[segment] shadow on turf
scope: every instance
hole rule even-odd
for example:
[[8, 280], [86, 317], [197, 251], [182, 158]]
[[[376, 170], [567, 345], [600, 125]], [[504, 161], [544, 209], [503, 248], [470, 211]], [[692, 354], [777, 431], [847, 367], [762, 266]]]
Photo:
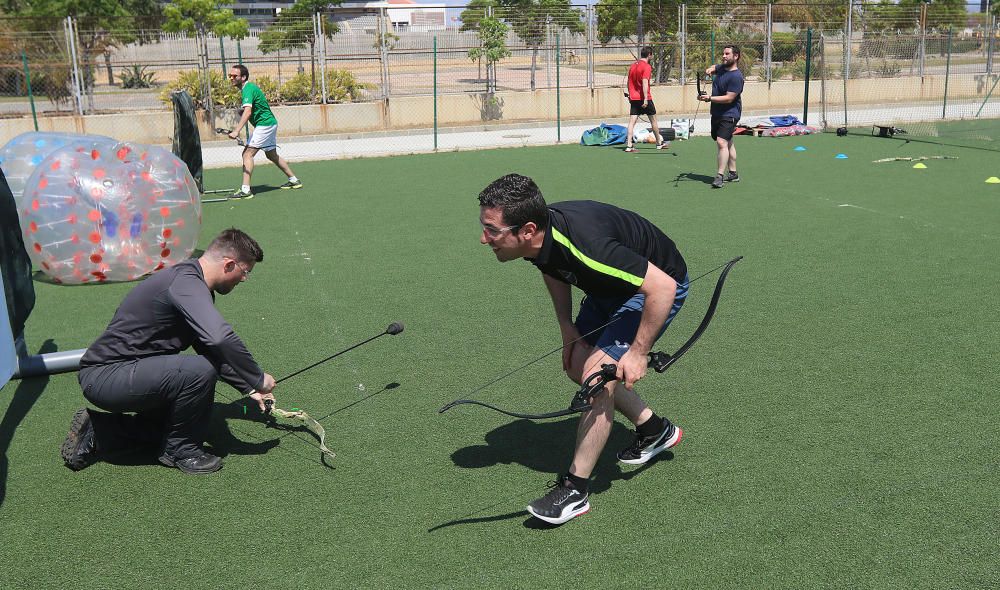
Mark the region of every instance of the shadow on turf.
[[253, 195], [258, 196], [262, 194], [271, 192], [281, 190], [280, 187], [272, 186], [257, 186], [252, 189]]
[[681, 172], [674, 180], [674, 186], [676, 187], [679, 182], [684, 181], [692, 181], [701, 182], [705, 184], [711, 184], [715, 178], [707, 175], [688, 172]]
[[[535, 422], [528, 420], [517, 420], [493, 430], [485, 436], [486, 444], [466, 447], [453, 452], [452, 459], [456, 466], [466, 468], [480, 468], [503, 464], [518, 464], [538, 472], [556, 474], [565, 470], [574, 449], [578, 419], [569, 419], [556, 422]], [[632, 441], [633, 433], [617, 422], [613, 426], [608, 442], [591, 480], [590, 494], [598, 494], [609, 489], [614, 481], [632, 479], [656, 463], [674, 459], [671, 451], [661, 453], [648, 463], [637, 468], [623, 471], [615, 456], [616, 450], [627, 446]], [[518, 498], [526, 503], [545, 493], [545, 489], [532, 488], [497, 504], [478, 509], [457, 519], [429, 528], [428, 533], [451, 526], [506, 520], [525, 516], [525, 510], [504, 514], [478, 517], [474, 516]], [[523, 524], [527, 528], [544, 530], [557, 527], [529, 516]]]
[[[245, 398], [241, 398], [225, 403], [216, 403], [213, 413], [209, 441], [215, 454], [224, 457], [230, 454], [249, 455], [264, 454], [274, 448], [320, 464], [326, 467], [333, 469], [326, 456], [319, 452], [316, 438], [304, 425], [277, 420], [269, 421], [254, 403]], [[325, 419], [381, 394], [400, 387], [400, 383], [392, 382], [369, 394], [320, 416], [313, 416], [320, 424]], [[238, 428], [234, 429], [243, 437], [253, 439], [270, 435], [272, 430], [283, 433], [266, 441], [246, 441], [233, 435], [235, 421], [257, 422], [253, 430]], [[300, 447], [280, 447], [281, 440], [289, 436], [294, 436], [314, 448], [316, 452], [304, 450]], [[328, 446], [333, 446], [333, 442], [328, 440]]]
[[[47, 375], [20, 380], [12, 396], [7, 409], [0, 421], [0, 507], [2, 507], [6, 493], [6, 485], [8, 473], [8, 464], [7, 453], [15, 431], [31, 409], [38, 398], [48, 385], [49, 379]], [[48, 339], [40, 347], [37, 354], [45, 354], [59, 351], [53, 340]], [[69, 426], [69, 417], [65, 425]]]

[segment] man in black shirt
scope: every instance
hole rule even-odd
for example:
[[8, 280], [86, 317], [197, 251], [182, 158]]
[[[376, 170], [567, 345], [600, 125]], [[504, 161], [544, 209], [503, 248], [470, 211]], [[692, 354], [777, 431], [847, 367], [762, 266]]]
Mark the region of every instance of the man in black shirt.
[[[79, 380], [86, 399], [109, 414], [84, 408], [77, 411], [61, 450], [66, 466], [77, 471], [99, 460], [100, 454], [141, 444], [156, 444], [160, 463], [193, 474], [212, 473], [222, 467], [221, 459], [203, 450], [217, 378], [255, 400], [263, 411], [266, 399], [273, 400], [274, 378], [260, 369], [247, 348], [214, 306], [215, 293], [226, 295], [248, 278], [256, 263], [263, 260], [263, 252], [255, 240], [235, 227], [218, 235], [198, 260], [191, 259], [157, 272], [133, 289], [125, 298], [104, 333], [88, 348], [81, 360]], [[191, 346], [197, 355], [178, 354]]]
[[733, 136], [742, 112], [742, 103], [741, 96], [744, 86], [744, 77], [739, 68], [740, 51], [738, 47], [732, 44], [724, 46], [721, 64], [710, 66], [706, 71], [706, 75], [715, 75], [710, 96], [699, 96], [698, 100], [711, 103], [711, 135], [717, 144], [717, 157], [718, 165], [717, 174], [711, 186], [715, 188], [722, 188], [725, 182], [739, 182], [740, 178], [736, 170], [736, 152]]
[[[567, 201], [547, 206], [537, 185], [529, 178], [511, 173], [492, 182], [480, 195], [481, 243], [489, 245], [501, 263], [523, 257], [538, 267], [553, 301], [564, 344], [562, 362], [567, 375], [579, 384], [606, 363], [617, 363], [617, 379], [592, 399], [592, 409], [582, 414], [573, 461], [554, 489], [528, 506], [530, 514], [557, 525], [589, 510], [588, 481], [609, 435], [616, 409], [637, 426], [635, 443], [617, 454], [621, 462], [640, 465], [679, 442], [683, 432], [668, 420], [655, 414], [632, 389], [645, 374], [650, 350], [682, 305], [688, 289], [687, 265], [671, 239], [649, 221], [632, 212], [594, 201]], [[575, 322], [571, 318], [572, 307], [571, 284], [586, 294]]]

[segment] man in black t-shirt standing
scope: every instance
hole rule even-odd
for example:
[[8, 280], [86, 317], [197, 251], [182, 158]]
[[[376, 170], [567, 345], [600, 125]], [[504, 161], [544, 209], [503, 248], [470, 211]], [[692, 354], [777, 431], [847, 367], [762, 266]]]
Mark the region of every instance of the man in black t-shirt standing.
[[[671, 239], [649, 221], [632, 212], [594, 201], [567, 201], [547, 206], [537, 185], [528, 177], [511, 173], [492, 182], [480, 195], [481, 243], [490, 246], [501, 263], [523, 257], [540, 269], [553, 302], [564, 345], [562, 359], [564, 371], [578, 384], [609, 362], [617, 365], [617, 378], [591, 400], [592, 409], [582, 414], [573, 460], [568, 470], [549, 493], [527, 506], [533, 516], [558, 525], [589, 510], [588, 482], [609, 435], [616, 409], [637, 426], [634, 443], [617, 454], [620, 462], [643, 465], [659, 453], [680, 443], [682, 430], [653, 412], [632, 389], [647, 371], [648, 353], [680, 308], [688, 292], [687, 265]], [[585, 293], [576, 320], [572, 320], [572, 284]]]
[[723, 50], [722, 64], [710, 66], [706, 71], [707, 75], [715, 75], [710, 96], [698, 96], [699, 100], [711, 103], [711, 137], [717, 142], [718, 156], [718, 167], [716, 176], [712, 183], [712, 188], [722, 188], [725, 182], [739, 182], [739, 176], [736, 170], [736, 152], [733, 140], [736, 125], [741, 116], [742, 110], [741, 96], [744, 85], [744, 78], [739, 68], [740, 49], [734, 45], [726, 45]]

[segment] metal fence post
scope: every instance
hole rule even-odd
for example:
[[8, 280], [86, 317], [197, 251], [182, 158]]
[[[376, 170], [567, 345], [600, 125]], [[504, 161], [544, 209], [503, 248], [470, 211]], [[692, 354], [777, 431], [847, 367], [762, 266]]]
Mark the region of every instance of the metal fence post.
[[766, 18], [765, 28], [766, 26], [766, 31], [765, 63], [765, 77], [768, 84], [770, 86], [772, 79], [773, 40], [772, 31], [773, 26], [772, 17], [772, 3], [767, 3], [765, 12]]
[[321, 100], [322, 104], [327, 104], [326, 67], [325, 34], [323, 28], [323, 18], [321, 13], [317, 12], [313, 14], [314, 28], [320, 49], [320, 62]]
[[[224, 45], [224, 36], [220, 36], [219, 39], [220, 50], [221, 60], [221, 66], [222, 72], [224, 79], [228, 74], [226, 66], [226, 61]], [[279, 57], [280, 60], [280, 54]]]
[[391, 94], [388, 64], [387, 37], [388, 33], [387, 12], [387, 8], [379, 8], [379, 53], [381, 64], [381, 72], [383, 91], [383, 97], [388, 98]]
[[594, 46], [596, 19], [594, 7], [592, 4], [588, 4], [586, 9], [587, 19], [587, 86], [592, 90], [595, 86], [595, 78], [594, 59], [595, 55], [594, 50]]
[[686, 55], [687, 33], [687, 4], [681, 4], [679, 8], [679, 34], [681, 46], [681, 70], [679, 78], [680, 85], [683, 86], [686, 82], [686, 72], [687, 64]]
[[26, 88], [27, 94], [31, 108], [35, 132], [39, 131], [35, 104], [32, 91], [30, 73], [26, 54], [23, 49], [21, 53], [26, 81]]
[[437, 37], [436, 34], [433, 38], [433, 146], [435, 152], [438, 148], [438, 107], [437, 100], [438, 96], [437, 87]]
[[[846, 84], [850, 77], [851, 53], [851, 41], [853, 34], [853, 25], [852, 21], [853, 11], [853, 0], [848, 0], [848, 7], [846, 25], [843, 62], [844, 64], [844, 72], [843, 76], [844, 82], [844, 101], [846, 105]], [[845, 107], [845, 122], [846, 120], [846, 106]]]
[[920, 4], [920, 35], [919, 58], [919, 74], [922, 78], [925, 73], [926, 38], [926, 27], [927, 5], [926, 1]]
[[948, 35], [947, 54], [945, 78], [943, 103], [942, 118], [946, 118], [949, 79], [950, 75], [950, 67], [952, 47], [952, 28], [950, 25]]
[[557, 143], [561, 143], [561, 95], [560, 72], [560, 65], [561, 61], [560, 54], [560, 34], [556, 32], [556, 73], [557, 125]]
[[83, 115], [84, 110], [83, 106], [80, 75], [77, 57], [77, 50], [72, 17], [67, 16], [64, 21], [64, 31], [70, 55], [71, 62], [71, 76], [73, 88], [73, 94], [76, 105], [76, 110], [79, 115]]
[[993, 66], [993, 56], [995, 44], [995, 39], [997, 32], [998, 20], [996, 16], [992, 16], [990, 21], [989, 32], [989, 39], [987, 51], [987, 75], [992, 74]]
[[804, 91], [803, 122], [804, 126], [808, 124], [809, 98], [811, 75], [812, 45], [812, 28], [807, 28], [806, 47], [805, 76]]
[[820, 66], [821, 74], [820, 78], [821, 86], [821, 118], [822, 128], [826, 129], [828, 125], [827, 120], [827, 115], [826, 80], [828, 72], [825, 62], [825, 35], [821, 30], [820, 35]]
[[638, 43], [637, 52], [641, 52], [644, 36], [643, 8], [642, 0], [638, 0], [637, 27], [637, 39]]

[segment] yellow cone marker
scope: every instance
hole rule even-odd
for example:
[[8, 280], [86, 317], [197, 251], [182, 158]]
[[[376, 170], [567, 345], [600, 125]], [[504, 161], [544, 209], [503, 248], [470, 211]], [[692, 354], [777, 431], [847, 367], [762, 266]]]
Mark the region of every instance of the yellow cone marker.
[[1000, 184], [1000, 178], [999, 178], [995, 176], [987, 179], [985, 182], [991, 184]]
[[927, 167], [926, 165], [921, 162], [916, 164], [912, 167], [915, 169], [926, 169]]

